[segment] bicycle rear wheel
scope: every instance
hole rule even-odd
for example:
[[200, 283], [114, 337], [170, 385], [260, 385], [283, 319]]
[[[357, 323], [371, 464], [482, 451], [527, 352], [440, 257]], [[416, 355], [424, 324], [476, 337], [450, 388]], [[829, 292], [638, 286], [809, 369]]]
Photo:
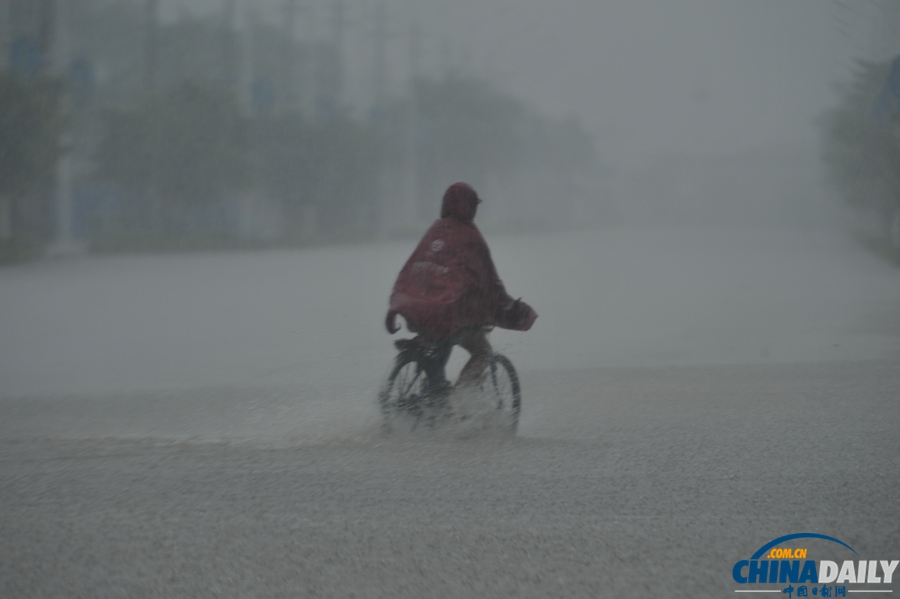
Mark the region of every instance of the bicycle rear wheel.
[[494, 354], [491, 359], [486, 385], [490, 403], [503, 415], [510, 432], [516, 434], [521, 407], [521, 389], [517, 373], [510, 360], [501, 354]]

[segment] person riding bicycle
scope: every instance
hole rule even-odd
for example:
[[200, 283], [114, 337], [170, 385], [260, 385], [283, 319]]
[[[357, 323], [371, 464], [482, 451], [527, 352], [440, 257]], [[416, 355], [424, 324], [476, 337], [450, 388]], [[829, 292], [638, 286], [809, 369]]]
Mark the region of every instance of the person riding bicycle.
[[536, 312], [522, 300], [509, 297], [497, 273], [487, 244], [473, 221], [481, 200], [470, 185], [460, 182], [449, 186], [443, 197], [440, 218], [433, 223], [399, 273], [391, 294], [385, 324], [389, 333], [394, 334], [401, 328], [396, 323], [397, 314], [403, 316], [410, 331], [417, 333], [421, 341], [431, 344], [447, 341], [443, 364], [448, 361], [453, 345], [459, 345], [471, 354], [458, 379], [457, 388], [474, 383], [490, 362], [492, 349], [486, 337], [489, 327], [497, 326], [508, 329], [528, 331], [537, 318]]

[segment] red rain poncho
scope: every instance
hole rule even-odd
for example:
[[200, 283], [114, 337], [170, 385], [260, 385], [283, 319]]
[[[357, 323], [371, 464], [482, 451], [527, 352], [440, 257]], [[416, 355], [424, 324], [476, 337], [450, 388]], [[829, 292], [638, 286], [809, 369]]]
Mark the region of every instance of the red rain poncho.
[[456, 183], [448, 188], [443, 198], [441, 217], [428, 230], [402, 269], [393, 288], [386, 320], [387, 331], [393, 333], [400, 329], [395, 323], [397, 313], [403, 316], [411, 330], [434, 342], [466, 326], [495, 326], [517, 330], [529, 330], [537, 317], [536, 312], [521, 300], [515, 300], [507, 294], [493, 264], [488, 246], [473, 221], [480, 199], [468, 184]]

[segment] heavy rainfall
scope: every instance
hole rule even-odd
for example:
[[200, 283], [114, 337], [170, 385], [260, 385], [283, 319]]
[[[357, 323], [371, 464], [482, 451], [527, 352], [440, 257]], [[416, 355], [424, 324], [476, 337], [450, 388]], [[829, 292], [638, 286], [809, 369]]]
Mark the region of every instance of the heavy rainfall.
[[[769, 540], [804, 531], [841, 539], [864, 559], [900, 559], [900, 407], [900, 5], [899, 1], [525, 0], [0, 0], [0, 597], [713, 597], [744, 591], [731, 568]], [[510, 299], [522, 298], [539, 316], [527, 332], [493, 319], [489, 345], [513, 364], [522, 393], [517, 428], [493, 416], [492, 375], [482, 374], [477, 391], [436, 385], [427, 343], [399, 353], [393, 342], [416, 334], [385, 332], [385, 315], [400, 270], [440, 214], [446, 188], [466, 181], [482, 201], [474, 218]], [[396, 402], [406, 427], [389, 426], [387, 403], [397, 356], [421, 359], [422, 396]], [[833, 545], [809, 540], [810, 557], [841, 560]], [[802, 596], [792, 579], [749, 589]], [[452, 383], [469, 356], [457, 346], [446, 368]], [[883, 583], [850, 585], [851, 592], [891, 592]]]

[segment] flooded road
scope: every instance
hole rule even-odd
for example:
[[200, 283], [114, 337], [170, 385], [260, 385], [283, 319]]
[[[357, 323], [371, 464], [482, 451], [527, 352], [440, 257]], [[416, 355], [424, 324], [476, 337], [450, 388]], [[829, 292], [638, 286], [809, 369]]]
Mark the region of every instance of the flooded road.
[[897, 270], [833, 231], [624, 228], [538, 236], [487, 236], [508, 292], [533, 304], [541, 316], [531, 333], [493, 332], [492, 340], [521, 370], [524, 396], [519, 435], [511, 439], [494, 434], [382, 437], [374, 397], [392, 359], [390, 339], [381, 327], [388, 291], [413, 242], [291, 251], [96, 258], [0, 270], [0, 532], [0, 597], [92, 596], [455, 597], [735, 596], [731, 566], [774, 537], [807, 530], [837, 537], [871, 559], [900, 557], [897, 457], [900, 453], [900, 277]]

